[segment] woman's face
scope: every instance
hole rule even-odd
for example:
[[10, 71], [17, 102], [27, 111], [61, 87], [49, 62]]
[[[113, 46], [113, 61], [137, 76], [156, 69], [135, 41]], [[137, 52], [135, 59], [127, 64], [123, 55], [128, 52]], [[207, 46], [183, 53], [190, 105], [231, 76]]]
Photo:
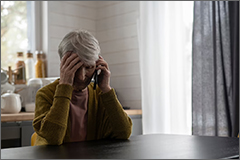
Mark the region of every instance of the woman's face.
[[82, 90], [86, 88], [89, 84], [90, 83], [94, 73], [96, 66], [96, 62], [93, 61], [91, 64], [91, 65], [84, 64], [77, 70], [75, 74], [73, 86], [75, 90]]

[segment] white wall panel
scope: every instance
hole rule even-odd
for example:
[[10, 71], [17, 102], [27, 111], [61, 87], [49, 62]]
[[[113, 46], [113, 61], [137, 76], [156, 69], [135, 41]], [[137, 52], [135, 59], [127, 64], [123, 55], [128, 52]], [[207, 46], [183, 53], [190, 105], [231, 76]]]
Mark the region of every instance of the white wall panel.
[[136, 24], [137, 23], [137, 19], [139, 15], [140, 14], [136, 11], [132, 11], [134, 12], [129, 12], [125, 14], [123, 14], [116, 16], [104, 19], [97, 19], [97, 31], [104, 31], [115, 28], [121, 27], [132, 24]]
[[139, 6], [139, 2], [137, 1], [126, 1], [124, 2], [116, 3], [109, 6], [107, 6], [103, 9], [101, 9], [99, 10], [97, 15], [97, 19], [103, 19], [108, 17], [112, 17], [117, 15], [126, 14], [126, 13], [138, 10]]
[[104, 10], [106, 6], [109, 6], [119, 3], [123, 2], [121, 1], [97, 1], [97, 8], [104, 8]]
[[54, 38], [61, 38], [61, 39], [69, 32], [73, 30], [72, 28], [63, 27], [59, 26], [50, 26], [50, 31], [52, 32], [49, 33], [49, 37]]
[[121, 51], [131, 50], [134, 49], [138, 49], [138, 41], [137, 37], [132, 37], [128, 38], [112, 41], [101, 43], [100, 41], [101, 52], [102, 54], [114, 52]]
[[60, 62], [60, 58], [58, 54], [58, 51], [49, 51], [49, 54], [47, 58], [50, 60], [51, 60], [52, 63], [59, 63]]
[[49, 37], [56, 38], [60, 38], [62, 39], [65, 35], [71, 31], [79, 29], [86, 30], [87, 30], [93, 34], [95, 37], [96, 35], [95, 31], [92, 31], [88, 29], [86, 29], [82, 27], [76, 26], [78, 27], [66, 27], [51, 25], [53, 26], [50, 26], [51, 33], [50, 31], [49, 36]]
[[48, 74], [52, 76], [48, 76], [50, 77], [60, 77], [60, 72], [59, 68], [60, 62], [58, 63], [49, 63], [48, 68]]
[[96, 9], [97, 5], [97, 1], [63, 1], [64, 3], [68, 3], [73, 4], [79, 6], [91, 8]]
[[116, 64], [129, 63], [134, 62], [138, 62], [139, 60], [139, 50], [137, 49], [132, 49], [134, 50], [129, 50], [117, 52], [113, 52], [108, 54], [104, 54], [103, 58], [107, 61], [109, 65]]
[[49, 51], [57, 51], [58, 50], [58, 46], [60, 43], [62, 39], [58, 38], [50, 38], [51, 45], [49, 49]]
[[120, 103], [122, 101], [132, 101], [141, 100], [141, 88], [113, 88], [116, 89], [117, 93], [117, 95], [119, 99]]
[[137, 26], [136, 24], [132, 24], [130, 25], [124, 26], [119, 28], [111, 29], [103, 31], [98, 31], [96, 37], [100, 39], [102, 43], [103, 42], [110, 41], [114, 40], [127, 38], [130, 37], [137, 36]]
[[131, 76], [119, 76], [111, 77], [111, 85], [115, 87], [116, 88], [137, 88], [141, 87], [141, 82], [138, 80], [140, 79], [139, 75], [135, 75]]
[[58, 13], [63, 15], [67, 15], [75, 17], [79, 17], [94, 20], [96, 20], [96, 9], [92, 8], [90, 8], [83, 6], [73, 4], [69, 3], [64, 3], [61, 1], [49, 1], [50, 5], [49, 6], [50, 11], [53, 13]]
[[140, 74], [139, 67], [139, 62], [132, 62], [134, 63], [119, 64], [113, 65], [109, 65], [110, 70], [111, 72], [111, 74], [114, 78], [114, 76], [126, 76], [126, 75], [130, 76], [134, 75], [138, 75]]
[[50, 25], [60, 26], [65, 27], [71, 27], [82, 28], [80, 27], [85, 28], [93, 31], [95, 30], [95, 26], [96, 22], [94, 20], [79, 18], [80, 17], [75, 17], [67, 15], [57, 14], [59, 13], [52, 13], [52, 11], [49, 15], [50, 21]]

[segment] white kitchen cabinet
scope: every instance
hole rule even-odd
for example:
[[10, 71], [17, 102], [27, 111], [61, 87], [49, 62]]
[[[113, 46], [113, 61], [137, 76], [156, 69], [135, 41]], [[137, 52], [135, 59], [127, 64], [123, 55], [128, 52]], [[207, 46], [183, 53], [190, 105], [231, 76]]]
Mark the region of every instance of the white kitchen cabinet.
[[129, 116], [132, 120], [133, 125], [132, 129], [132, 133], [131, 136], [137, 135], [141, 135], [142, 133], [142, 115], [129, 115]]
[[17, 122], [2, 122], [1, 125], [1, 148], [19, 147], [26, 146], [30, 146], [31, 144], [31, 136], [34, 132], [32, 125], [32, 121], [21, 121]]

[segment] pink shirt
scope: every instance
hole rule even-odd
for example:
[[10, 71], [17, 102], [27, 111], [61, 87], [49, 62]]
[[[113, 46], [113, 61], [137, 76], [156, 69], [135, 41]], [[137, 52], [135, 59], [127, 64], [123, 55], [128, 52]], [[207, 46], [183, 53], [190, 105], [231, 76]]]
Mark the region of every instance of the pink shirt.
[[83, 90], [85, 91], [78, 91], [74, 90], [72, 94], [72, 98], [70, 104], [70, 111], [71, 129], [71, 134], [70, 136], [71, 142], [79, 141], [83, 141], [86, 140], [87, 132], [87, 116], [88, 98], [88, 89]]

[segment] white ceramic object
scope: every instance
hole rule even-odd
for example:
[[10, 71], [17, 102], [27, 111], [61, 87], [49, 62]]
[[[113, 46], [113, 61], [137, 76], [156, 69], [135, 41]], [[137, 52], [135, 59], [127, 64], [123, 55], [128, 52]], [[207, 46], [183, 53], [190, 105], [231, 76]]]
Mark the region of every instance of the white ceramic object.
[[1, 94], [8, 92], [6, 91], [10, 91], [14, 92], [15, 90], [15, 86], [12, 85], [7, 82], [8, 83], [2, 84], [1, 85]]
[[5, 94], [1, 95], [1, 113], [19, 113], [21, 110], [21, 106], [22, 108], [21, 103], [20, 96], [19, 94], [11, 93], [3, 93]]
[[27, 91], [28, 95], [27, 93], [27, 100], [25, 105], [25, 109], [27, 112], [27, 107], [29, 110], [29, 104], [31, 107], [31, 103], [35, 103], [36, 94], [38, 90], [42, 87], [42, 80], [39, 78], [32, 78], [34, 79], [30, 79], [28, 82], [28, 83], [27, 87], [28, 85]]
[[5, 93], [9, 90], [13, 92], [14, 92], [15, 88], [14, 86], [8, 83], [8, 76], [6, 72], [1, 71], [1, 94]]
[[25, 111], [28, 112], [34, 112], [35, 110], [35, 103], [27, 103], [25, 106]]

